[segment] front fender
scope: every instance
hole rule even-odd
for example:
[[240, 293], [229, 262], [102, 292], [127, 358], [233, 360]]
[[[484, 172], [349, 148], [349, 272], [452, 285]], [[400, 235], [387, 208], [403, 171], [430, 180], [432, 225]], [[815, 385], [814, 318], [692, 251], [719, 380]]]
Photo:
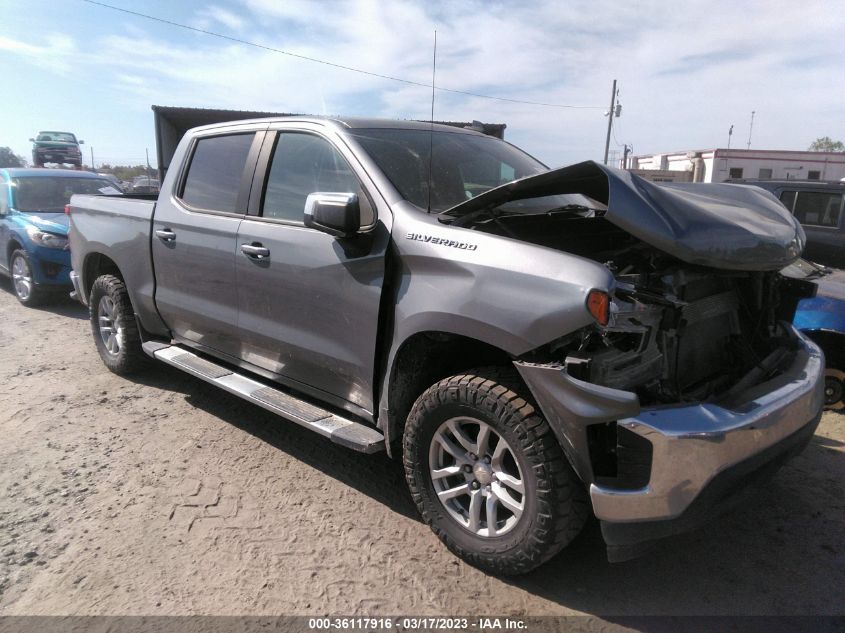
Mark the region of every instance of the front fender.
[[388, 351], [381, 383], [379, 416], [389, 416], [388, 397], [396, 356], [404, 342], [420, 332], [439, 332], [458, 335], [499, 350], [511, 358], [516, 358], [595, 322], [585, 306], [590, 290], [613, 291], [615, 280], [607, 268], [591, 260], [513, 239], [442, 224], [432, 217], [399, 204], [396, 209], [393, 231], [394, 253], [392, 260], [389, 289], [393, 312], [386, 344]]

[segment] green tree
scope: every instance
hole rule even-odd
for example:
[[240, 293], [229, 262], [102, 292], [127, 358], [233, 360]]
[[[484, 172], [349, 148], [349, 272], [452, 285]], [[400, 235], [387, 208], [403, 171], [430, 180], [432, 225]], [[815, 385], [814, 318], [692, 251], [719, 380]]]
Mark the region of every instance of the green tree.
[[21, 157], [17, 155], [8, 147], [0, 147], [0, 167], [25, 167], [25, 162]]
[[809, 147], [809, 151], [824, 152], [841, 152], [845, 151], [845, 144], [841, 141], [833, 141], [829, 136], [824, 136], [816, 139]]

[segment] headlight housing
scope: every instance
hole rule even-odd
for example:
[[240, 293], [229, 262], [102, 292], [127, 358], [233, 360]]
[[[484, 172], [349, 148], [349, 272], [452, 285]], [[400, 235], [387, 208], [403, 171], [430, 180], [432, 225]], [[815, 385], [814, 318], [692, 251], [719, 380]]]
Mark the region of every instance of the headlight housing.
[[27, 229], [27, 236], [37, 245], [49, 248], [60, 249], [66, 249], [68, 246], [68, 240], [66, 236], [59, 235], [39, 230], [33, 227]]

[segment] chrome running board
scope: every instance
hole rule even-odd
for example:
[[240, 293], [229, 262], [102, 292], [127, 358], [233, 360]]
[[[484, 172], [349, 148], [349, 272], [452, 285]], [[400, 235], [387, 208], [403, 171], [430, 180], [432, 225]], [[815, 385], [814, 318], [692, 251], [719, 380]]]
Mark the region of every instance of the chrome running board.
[[144, 352], [155, 359], [162, 361], [276, 414], [329, 438], [335, 443], [360, 452], [372, 453], [384, 450], [384, 437], [378, 430], [331, 412], [279, 389], [260, 382], [200, 356], [183, 347], [150, 341], [142, 344]]

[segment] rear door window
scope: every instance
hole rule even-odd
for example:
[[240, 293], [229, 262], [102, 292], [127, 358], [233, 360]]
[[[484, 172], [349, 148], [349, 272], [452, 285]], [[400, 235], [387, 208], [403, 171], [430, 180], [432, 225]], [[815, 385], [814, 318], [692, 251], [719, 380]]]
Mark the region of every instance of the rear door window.
[[833, 227], [838, 227], [839, 223], [842, 205], [842, 194], [812, 191], [799, 191], [794, 206], [793, 213], [800, 223], [812, 226]]
[[234, 213], [239, 212], [237, 203], [243, 174], [255, 133], [246, 133], [201, 138], [197, 141], [184, 180], [180, 197], [187, 205], [205, 210]]

